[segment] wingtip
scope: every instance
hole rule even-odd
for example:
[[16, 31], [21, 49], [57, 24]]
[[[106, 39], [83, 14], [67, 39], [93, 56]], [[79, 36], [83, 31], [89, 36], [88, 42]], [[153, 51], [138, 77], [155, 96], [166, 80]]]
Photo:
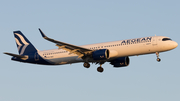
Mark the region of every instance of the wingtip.
[[48, 37], [43, 33], [41, 29], [39, 27], [39, 30], [43, 38], [44, 38]]

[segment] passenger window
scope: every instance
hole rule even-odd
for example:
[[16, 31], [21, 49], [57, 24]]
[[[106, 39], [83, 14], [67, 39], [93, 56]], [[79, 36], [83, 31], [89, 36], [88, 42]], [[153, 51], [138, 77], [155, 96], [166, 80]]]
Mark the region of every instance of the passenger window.
[[169, 38], [163, 38], [162, 41], [166, 41], [170, 40], [171, 42], [171, 39]]

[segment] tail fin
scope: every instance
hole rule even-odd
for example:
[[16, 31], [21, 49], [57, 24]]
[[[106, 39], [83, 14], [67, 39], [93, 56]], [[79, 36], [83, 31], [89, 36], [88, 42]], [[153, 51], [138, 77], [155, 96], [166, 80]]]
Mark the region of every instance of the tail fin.
[[16, 31], [12, 32], [14, 33], [15, 40], [17, 45], [18, 50], [20, 55], [24, 55], [29, 53], [32, 52], [37, 52], [37, 50], [31, 43], [22, 33], [21, 31]]

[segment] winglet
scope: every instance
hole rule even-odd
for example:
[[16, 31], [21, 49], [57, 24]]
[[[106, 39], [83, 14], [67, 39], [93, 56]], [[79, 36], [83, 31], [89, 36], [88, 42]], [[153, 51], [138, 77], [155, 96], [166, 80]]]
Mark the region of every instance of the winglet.
[[43, 33], [41, 29], [39, 27], [39, 30], [43, 38], [47, 38], [47, 36]]

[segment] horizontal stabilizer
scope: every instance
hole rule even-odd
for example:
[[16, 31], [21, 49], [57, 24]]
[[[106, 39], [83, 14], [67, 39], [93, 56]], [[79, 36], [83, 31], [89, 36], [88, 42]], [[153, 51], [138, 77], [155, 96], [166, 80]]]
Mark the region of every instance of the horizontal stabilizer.
[[18, 54], [7, 53], [5, 52], [4, 54], [8, 55], [22, 59], [28, 59], [28, 56], [16, 55]]

